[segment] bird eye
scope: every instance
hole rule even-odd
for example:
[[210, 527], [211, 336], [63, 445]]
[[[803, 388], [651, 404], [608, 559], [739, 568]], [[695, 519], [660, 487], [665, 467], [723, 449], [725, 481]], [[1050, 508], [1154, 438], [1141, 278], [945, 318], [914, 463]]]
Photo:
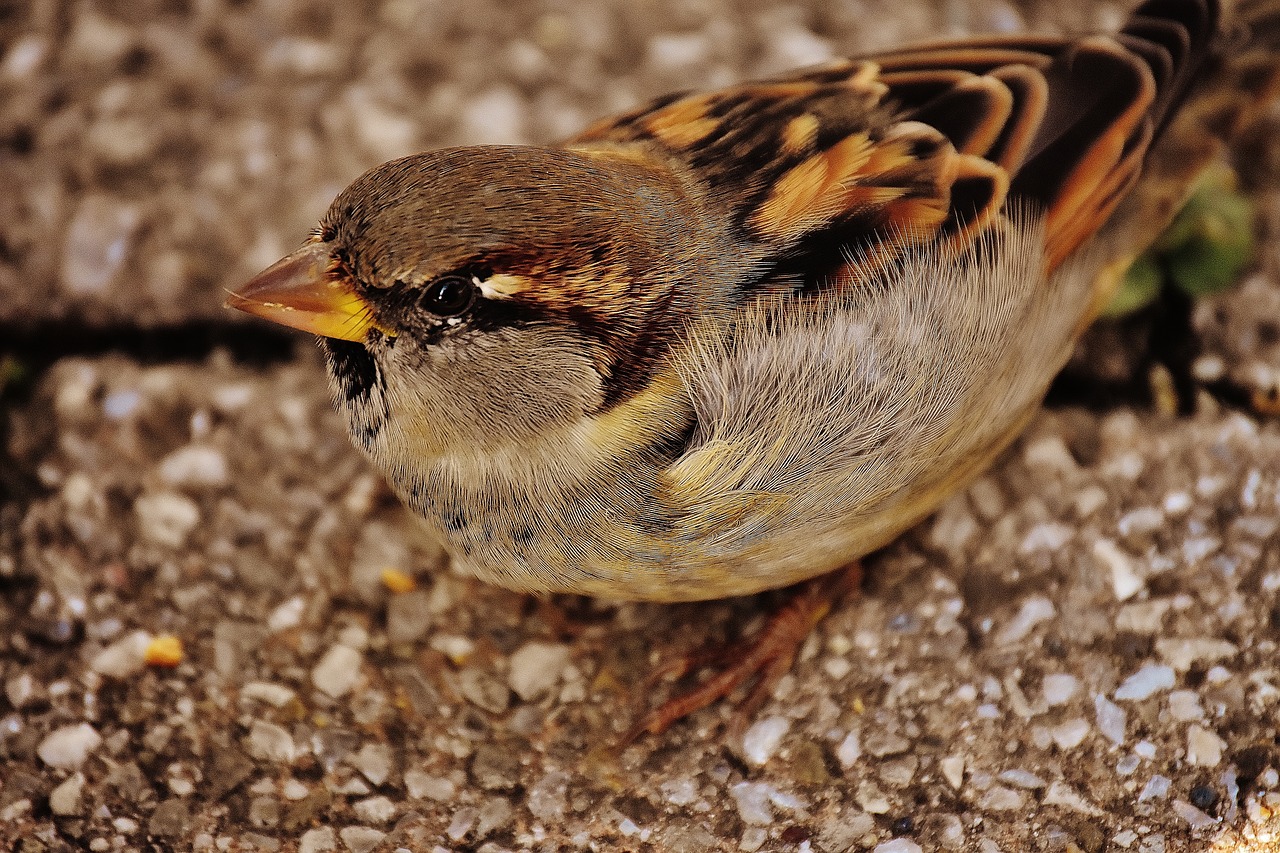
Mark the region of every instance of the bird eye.
[[463, 276], [443, 276], [426, 285], [419, 299], [420, 307], [440, 317], [453, 317], [461, 314], [471, 307], [475, 297], [475, 287], [471, 281]]

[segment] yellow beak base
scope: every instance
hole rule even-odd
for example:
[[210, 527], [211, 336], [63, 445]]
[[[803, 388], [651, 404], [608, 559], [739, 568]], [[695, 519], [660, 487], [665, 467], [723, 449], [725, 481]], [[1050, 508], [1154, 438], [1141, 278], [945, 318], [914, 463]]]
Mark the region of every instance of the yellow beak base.
[[360, 342], [375, 324], [370, 306], [354, 289], [348, 277], [332, 271], [331, 245], [318, 241], [310, 243], [277, 262], [228, 295], [225, 305], [274, 322], [324, 337]]

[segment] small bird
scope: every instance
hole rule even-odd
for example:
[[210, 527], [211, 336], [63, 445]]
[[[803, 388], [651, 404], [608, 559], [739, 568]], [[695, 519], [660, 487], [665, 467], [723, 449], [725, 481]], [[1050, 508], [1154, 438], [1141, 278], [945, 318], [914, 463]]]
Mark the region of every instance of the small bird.
[[373, 168], [341, 192], [307, 243], [230, 295], [228, 305], [321, 336], [336, 402], [355, 442], [465, 572], [510, 589], [668, 602], [744, 595], [829, 575], [890, 542], [982, 472], [1026, 425], [1078, 337], [1110, 297], [1128, 265], [1170, 220], [1200, 171], [1280, 87], [1276, 56], [1280, 3], [1248, 0], [1228, 15], [1215, 0], [1148, 0], [1114, 36], [996, 36], [907, 47], [724, 89], [668, 95], [551, 147], [473, 146], [417, 153]]

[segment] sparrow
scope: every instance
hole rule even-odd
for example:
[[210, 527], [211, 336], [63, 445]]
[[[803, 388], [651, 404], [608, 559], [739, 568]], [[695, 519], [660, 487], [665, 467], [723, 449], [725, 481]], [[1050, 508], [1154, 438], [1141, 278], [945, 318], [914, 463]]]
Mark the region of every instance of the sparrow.
[[342, 192], [304, 245], [229, 295], [227, 305], [321, 337], [335, 400], [353, 439], [464, 572], [515, 590], [668, 602], [739, 596], [828, 575], [892, 541], [981, 473], [1025, 427], [1082, 331], [1107, 303], [1125, 270], [1171, 219], [1200, 172], [1280, 88], [1280, 3], [1249, 0], [1228, 11], [1217, 0], [1148, 0], [1113, 35], [984, 37], [904, 47], [719, 90], [672, 94], [596, 124], [558, 146], [458, 146], [406, 156], [369, 170]]

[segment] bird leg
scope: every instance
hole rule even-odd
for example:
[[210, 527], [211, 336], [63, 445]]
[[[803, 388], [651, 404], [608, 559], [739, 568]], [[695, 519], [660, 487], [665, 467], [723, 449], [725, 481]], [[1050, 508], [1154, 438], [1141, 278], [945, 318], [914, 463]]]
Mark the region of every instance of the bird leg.
[[644, 733], [660, 734], [676, 722], [728, 696], [741, 686], [750, 683], [751, 687], [745, 698], [737, 704], [733, 729], [741, 728], [763, 704], [780, 678], [790, 670], [801, 646], [814, 628], [846, 594], [858, 589], [862, 578], [862, 564], [855, 562], [844, 568], [798, 585], [792, 597], [772, 614], [767, 623], [756, 635], [711, 653], [689, 654], [678, 660], [660, 667], [645, 681], [643, 693], [647, 696], [658, 681], [682, 678], [715, 660], [734, 660], [705, 683], [685, 693], [674, 697], [648, 712], [623, 735], [622, 743], [629, 743]]

